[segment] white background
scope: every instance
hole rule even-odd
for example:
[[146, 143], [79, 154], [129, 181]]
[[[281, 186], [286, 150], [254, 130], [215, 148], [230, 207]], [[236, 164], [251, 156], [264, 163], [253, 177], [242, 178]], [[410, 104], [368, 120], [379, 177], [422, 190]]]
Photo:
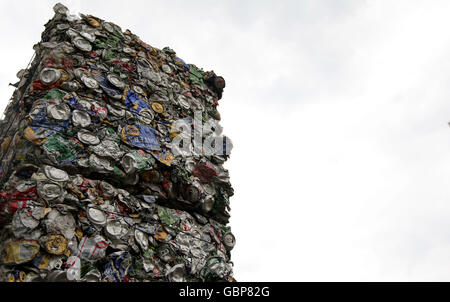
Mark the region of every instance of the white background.
[[[232, 138], [235, 148], [227, 165], [235, 191], [232, 200], [231, 225], [238, 242], [231, 255], [235, 265], [235, 277], [240, 281], [450, 281], [450, 129], [447, 124], [450, 119], [450, 1], [345, 1], [322, 0], [284, 1], [111, 1], [61, 1], [73, 11], [91, 14], [129, 29], [147, 43], [160, 49], [169, 45], [183, 60], [226, 77], [227, 85], [219, 107], [225, 134]], [[14, 89], [6, 85], [17, 82], [15, 74], [27, 65], [33, 53], [32, 46], [39, 41], [43, 26], [53, 15], [52, 7], [57, 1], [34, 1], [0, 0], [0, 112], [4, 109]]]

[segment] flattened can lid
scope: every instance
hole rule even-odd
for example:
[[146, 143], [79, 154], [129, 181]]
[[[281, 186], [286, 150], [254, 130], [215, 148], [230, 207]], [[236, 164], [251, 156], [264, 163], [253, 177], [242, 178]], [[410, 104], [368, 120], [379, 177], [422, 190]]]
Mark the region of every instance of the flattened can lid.
[[74, 46], [83, 51], [89, 52], [92, 51], [92, 46], [85, 38], [81, 37], [75, 37], [72, 41], [72, 42], [74, 45]]
[[86, 76], [83, 76], [82, 79], [83, 82], [86, 86], [87, 87], [91, 89], [95, 89], [99, 88], [99, 84], [98, 83], [94, 78]]
[[50, 166], [45, 166], [44, 168], [44, 172], [46, 176], [50, 179], [55, 181], [60, 182], [68, 181], [69, 179], [68, 173], [66, 171]]
[[234, 248], [235, 244], [235, 239], [234, 235], [230, 232], [226, 232], [223, 237], [223, 243], [226, 249], [228, 250], [232, 250]]
[[107, 80], [114, 86], [120, 89], [122, 89], [126, 86], [125, 85], [120, 78], [120, 77], [114, 74], [108, 74], [107, 76]]
[[71, 111], [69, 106], [64, 103], [58, 104], [60, 105], [52, 104], [48, 105], [47, 110], [48, 115], [52, 118], [56, 120], [65, 120], [69, 119]]
[[67, 239], [63, 236], [59, 234], [49, 235], [44, 245], [47, 252], [54, 255], [61, 255], [66, 251], [67, 247]]
[[51, 68], [43, 68], [40, 74], [40, 78], [41, 82], [45, 85], [51, 85], [57, 82], [61, 77], [61, 73], [59, 70]]
[[91, 124], [91, 119], [88, 113], [84, 111], [78, 110], [74, 110], [72, 113], [72, 120], [75, 126], [87, 127], [88, 126]]
[[78, 132], [77, 136], [80, 141], [85, 144], [92, 145], [97, 145], [100, 143], [100, 139], [93, 133], [90, 131], [83, 129], [82, 129]]
[[153, 102], [151, 106], [154, 111], [161, 114], [164, 112], [164, 107], [158, 102]]
[[105, 225], [106, 223], [106, 216], [104, 212], [100, 210], [90, 206], [86, 212], [87, 216], [91, 222], [95, 224], [96, 225]]

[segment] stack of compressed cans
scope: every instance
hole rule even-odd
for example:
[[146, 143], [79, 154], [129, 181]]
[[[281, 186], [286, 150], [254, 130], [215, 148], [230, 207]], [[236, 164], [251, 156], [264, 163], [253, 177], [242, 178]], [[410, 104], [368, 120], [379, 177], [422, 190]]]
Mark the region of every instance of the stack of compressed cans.
[[58, 4], [54, 7], [55, 15], [45, 26], [41, 42], [34, 46], [35, 54], [28, 68], [18, 73], [19, 81], [0, 125], [1, 152], [0, 209], [0, 281], [92, 281], [96, 282], [161, 281], [234, 281], [230, 252], [236, 243], [228, 225], [229, 199], [233, 194], [228, 172], [223, 166], [232, 148], [231, 141], [222, 134], [217, 107], [225, 85], [224, 78], [181, 60], [172, 49], [166, 47], [161, 50], [146, 44], [128, 30], [123, 33], [119, 26], [89, 15], [71, 15], [65, 6]]

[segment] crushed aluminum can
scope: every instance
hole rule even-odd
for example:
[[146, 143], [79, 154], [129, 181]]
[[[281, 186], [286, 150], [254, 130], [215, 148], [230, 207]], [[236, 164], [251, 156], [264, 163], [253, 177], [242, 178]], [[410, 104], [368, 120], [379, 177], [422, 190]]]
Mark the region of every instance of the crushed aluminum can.
[[107, 221], [106, 215], [102, 210], [92, 207], [88, 207], [88, 208], [86, 211], [87, 216], [90, 221], [95, 225], [100, 226], [104, 226], [106, 223], [106, 219]]
[[63, 193], [63, 191], [62, 187], [58, 184], [53, 182], [48, 181], [44, 181], [42, 182], [38, 182], [37, 189], [37, 191], [40, 197], [47, 201], [52, 201], [61, 197]]
[[81, 281], [86, 282], [100, 282], [102, 278], [102, 275], [100, 271], [96, 269], [93, 269], [85, 274], [81, 280]]
[[119, 117], [124, 117], [125, 115], [125, 110], [123, 109], [118, 109], [108, 104], [106, 105], [109, 113], [114, 116]]
[[82, 129], [78, 132], [77, 136], [80, 141], [85, 144], [92, 145], [97, 145], [100, 143], [100, 139], [93, 133], [87, 130], [83, 129]]
[[151, 105], [152, 109], [156, 112], [161, 114], [164, 113], [164, 109], [163, 105], [162, 105], [158, 102], [153, 102]]
[[133, 91], [134, 91], [139, 94], [142, 95], [146, 94], [145, 93], [144, 90], [139, 86], [136, 85], [132, 86]]
[[200, 191], [197, 187], [193, 185], [188, 185], [190, 186], [187, 186], [184, 192], [184, 196], [185, 200], [187, 200], [192, 203], [197, 203], [200, 199], [201, 192]]
[[201, 186], [204, 192], [208, 195], [214, 196], [216, 192], [214, 183], [203, 183]]
[[117, 75], [113, 74], [108, 74], [107, 77], [107, 79], [109, 82], [110, 83], [117, 88], [121, 89], [125, 88], [125, 85], [122, 81]]
[[21, 238], [28, 237], [25, 239], [35, 239], [30, 237], [31, 235], [30, 234], [26, 235], [24, 235], [28, 233], [39, 225], [39, 220], [36, 219], [30, 215], [28, 210], [26, 208], [22, 209], [18, 209], [14, 214], [13, 218], [11, 222], [12, 227], [12, 231], [15, 237], [17, 238]]
[[143, 108], [139, 113], [139, 119], [143, 124], [150, 125], [154, 118], [154, 115], [152, 111], [148, 108]]
[[99, 84], [98, 83], [94, 78], [87, 76], [83, 76], [81, 80], [85, 85], [87, 87], [91, 89], [95, 89], [99, 88]]
[[163, 244], [162, 246], [161, 244], [157, 250], [157, 255], [162, 261], [167, 263], [168, 262], [173, 259], [173, 253], [169, 245], [167, 244]]
[[68, 82], [63, 82], [60, 87], [61, 87], [61, 89], [71, 92], [75, 92], [79, 90], [81, 87], [81, 86], [78, 82], [74, 81], [66, 81]]
[[81, 37], [75, 37], [72, 41], [73, 45], [79, 49], [83, 51], [89, 52], [92, 51], [92, 46], [85, 38]]
[[40, 75], [40, 79], [43, 84], [48, 86], [56, 83], [61, 77], [61, 73], [59, 70], [52, 68], [45, 68], [41, 71]]
[[164, 63], [161, 67], [161, 68], [165, 73], [170, 74], [172, 73], [172, 69], [169, 65], [165, 64]]
[[95, 35], [84, 31], [82, 31], [81, 33], [80, 31], [80, 36], [81, 36], [87, 40], [92, 43], [94, 42], [96, 38]]
[[57, 210], [51, 210], [47, 215], [45, 221], [45, 225], [48, 233], [62, 234], [67, 240], [71, 240], [75, 234], [75, 227], [76, 223], [74, 217], [70, 213], [63, 215]]
[[72, 121], [75, 126], [84, 127], [82, 128], [89, 126], [91, 123], [91, 119], [88, 113], [84, 111], [78, 110], [74, 110], [72, 113]]
[[214, 207], [215, 201], [213, 197], [211, 196], [206, 196], [204, 200], [201, 201], [201, 209], [206, 213], [210, 212]]
[[128, 233], [128, 229], [118, 220], [110, 220], [106, 223], [105, 230], [105, 234], [110, 238], [115, 240], [120, 239], [121, 239]]
[[93, 262], [101, 259], [105, 257], [106, 249], [109, 244], [103, 237], [99, 235], [94, 235], [96, 236], [90, 237], [84, 236], [80, 241], [78, 249], [79, 249], [79, 255], [82, 259]]
[[103, 24], [102, 24], [104, 29], [110, 33], [114, 33], [114, 31], [115, 31], [113, 26], [108, 22], [103, 22]]
[[166, 272], [167, 277], [170, 282], [184, 282], [186, 281], [185, 276], [186, 278], [186, 270], [185, 265], [181, 264], [176, 264], [178, 265], [175, 265]]
[[111, 197], [115, 195], [116, 193], [116, 191], [114, 187], [110, 184], [104, 181], [101, 181], [99, 185], [101, 190], [102, 190], [104, 196]]
[[44, 236], [40, 238], [41, 245], [42, 245], [49, 254], [56, 255], [62, 255], [66, 251], [68, 243], [67, 244], [67, 239], [63, 236], [58, 234], [54, 234], [52, 235]]
[[149, 154], [146, 153], [141, 150], [139, 150], [139, 151], [131, 153], [125, 154], [122, 159], [121, 163], [126, 173], [133, 173], [137, 170], [147, 170], [153, 167], [154, 163], [155, 163], [153, 157]]
[[69, 181], [69, 176], [67, 172], [63, 170], [50, 166], [45, 166], [44, 168], [44, 172], [47, 177], [51, 180], [58, 182], [62, 182]]
[[81, 279], [81, 259], [77, 256], [71, 256], [66, 260], [66, 265], [68, 268], [66, 272], [66, 278], [71, 281], [76, 280], [78, 280], [77, 281]]
[[145, 234], [145, 233], [137, 229], [136, 229], [134, 233], [135, 239], [136, 241], [143, 250], [147, 250], [149, 246], [148, 238]]
[[228, 250], [232, 250], [234, 248], [236, 241], [235, 243], [235, 238], [233, 234], [230, 232], [226, 232], [223, 236], [223, 243], [226, 249]]
[[1, 258], [3, 264], [20, 264], [25, 263], [31, 261], [38, 252], [40, 247], [37, 241], [27, 240], [19, 240], [15, 241], [11, 241], [6, 243], [2, 252], [2, 260]]
[[54, 104], [50, 104], [47, 108], [47, 112], [50, 117], [56, 120], [68, 120], [70, 117], [71, 112], [70, 108], [67, 104], [63, 103], [58, 105]]
[[110, 161], [108, 159], [99, 157], [94, 154], [91, 154], [89, 158], [89, 164], [96, 169], [100, 171], [110, 171], [110, 172], [114, 171], [114, 168]]
[[46, 280], [49, 282], [66, 282], [70, 281], [67, 278], [67, 272], [62, 270], [57, 270], [53, 271], [47, 275]]
[[189, 102], [187, 97], [183, 95], [179, 95], [178, 100], [177, 100], [179, 105], [183, 108], [186, 109], [190, 109], [190, 102]]
[[130, 254], [127, 252], [117, 252], [110, 255], [109, 260], [106, 264], [104, 273], [105, 277], [108, 281], [119, 282], [124, 282], [128, 275], [129, 271], [131, 267], [132, 261]]

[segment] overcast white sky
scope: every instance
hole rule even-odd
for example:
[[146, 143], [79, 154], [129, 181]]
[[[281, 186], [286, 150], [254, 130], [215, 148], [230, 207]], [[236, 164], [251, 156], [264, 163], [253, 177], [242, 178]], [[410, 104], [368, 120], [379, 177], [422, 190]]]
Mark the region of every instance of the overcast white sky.
[[[450, 1], [348, 1], [344, 0], [262, 1], [239, 0], [215, 1], [111, 1], [61, 1], [72, 10], [95, 15], [129, 29], [147, 43], [159, 48], [170, 45], [183, 60], [226, 77], [227, 85], [219, 107], [225, 134], [231, 137], [235, 147], [227, 165], [236, 194], [232, 199], [231, 225], [238, 242], [231, 255], [235, 265], [235, 277], [240, 281], [450, 281], [450, 129], [447, 124], [450, 118]], [[52, 7], [57, 1], [34, 1], [0, 0], [0, 7], [0, 81], [1, 113], [14, 90], [7, 84], [16, 82], [15, 74], [27, 65], [33, 53], [32, 46], [39, 41], [43, 26], [53, 15]]]

